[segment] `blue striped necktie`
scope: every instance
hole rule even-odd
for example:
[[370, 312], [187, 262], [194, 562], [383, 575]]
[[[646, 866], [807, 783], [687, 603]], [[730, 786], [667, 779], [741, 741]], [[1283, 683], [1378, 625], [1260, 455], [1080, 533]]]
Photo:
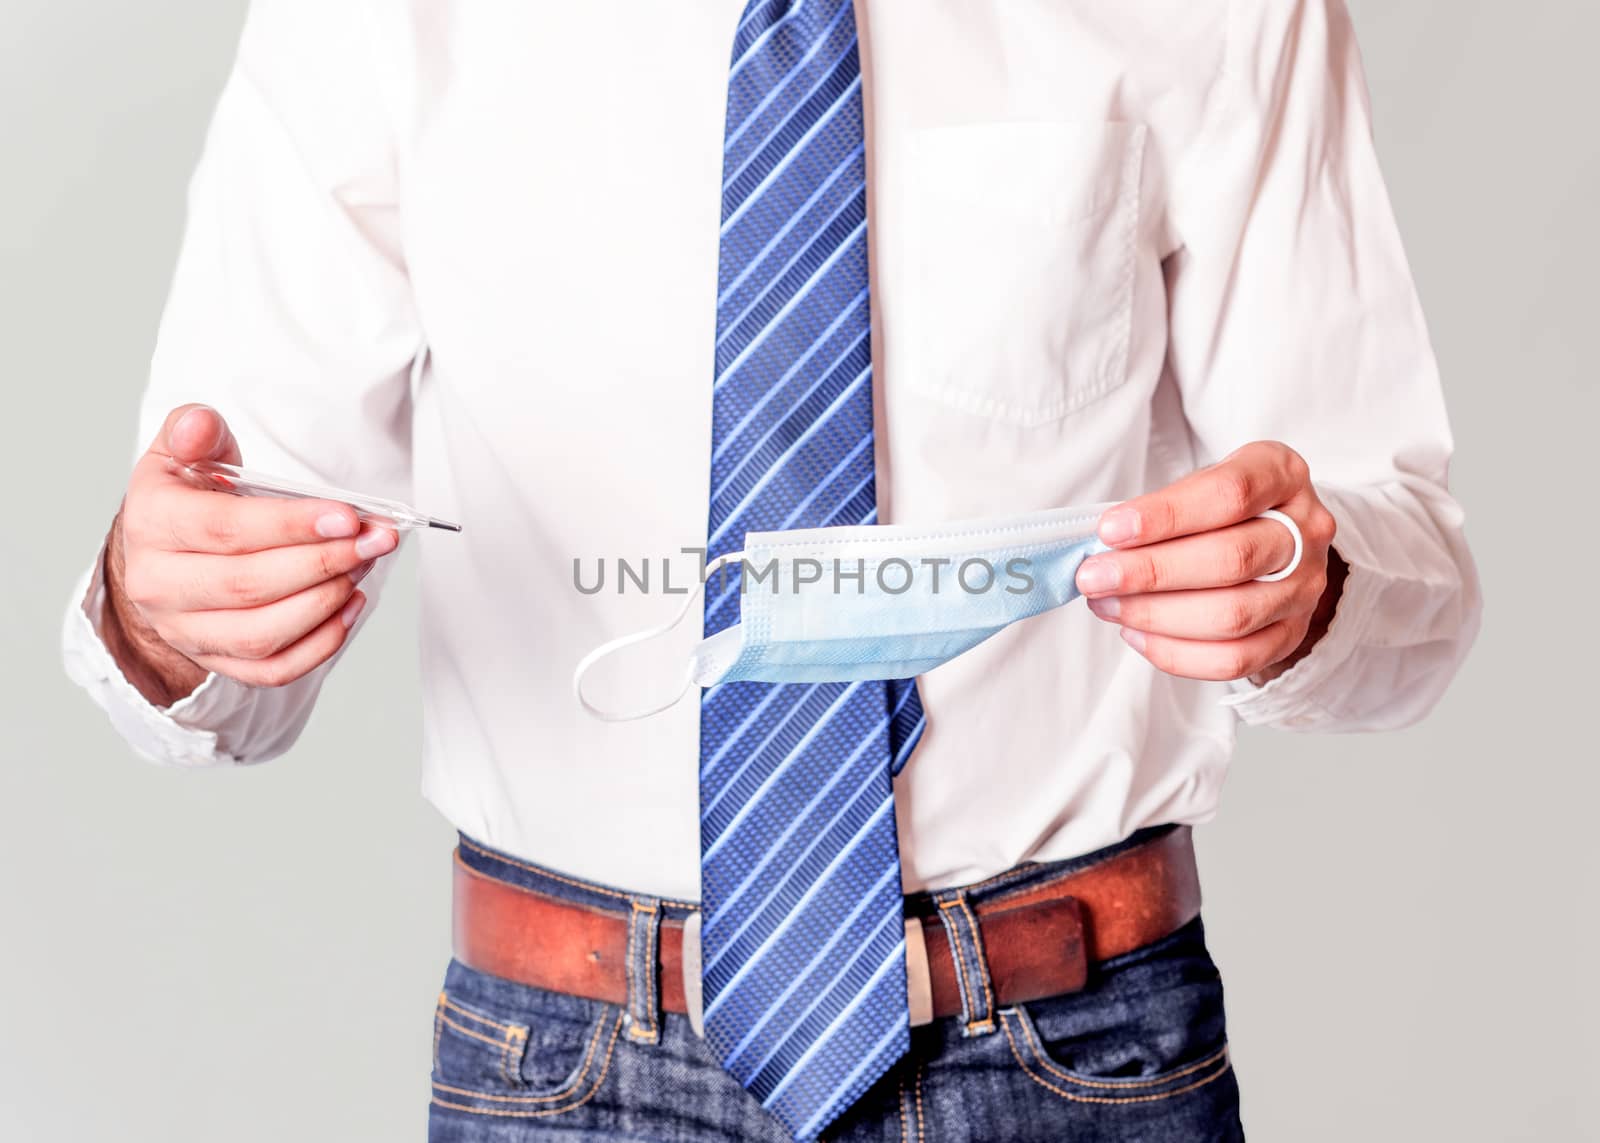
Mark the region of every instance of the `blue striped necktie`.
[[[891, 781], [921, 735], [924, 717], [912, 682], [810, 685], [724, 684], [703, 695], [700, 761], [705, 1037], [727, 1070], [799, 1139], [812, 1139], [908, 1050], [903, 909]], [[727, 103], [714, 396], [708, 559], [740, 549], [747, 531], [876, 523], [862, 78], [852, 0], [750, 0], [735, 33]], [[707, 590], [705, 633], [721, 631], [738, 617], [738, 576], [728, 576], [725, 590]]]

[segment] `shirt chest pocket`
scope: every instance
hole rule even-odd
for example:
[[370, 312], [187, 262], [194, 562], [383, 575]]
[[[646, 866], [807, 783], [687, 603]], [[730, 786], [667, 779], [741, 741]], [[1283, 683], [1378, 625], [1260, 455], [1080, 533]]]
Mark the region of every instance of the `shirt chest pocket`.
[[898, 271], [888, 315], [895, 334], [890, 361], [895, 383], [969, 411], [1027, 427], [1055, 421], [1102, 397], [1126, 380], [1139, 212], [1139, 188], [1146, 127], [1130, 123], [1015, 122], [926, 128], [905, 138], [895, 225]]

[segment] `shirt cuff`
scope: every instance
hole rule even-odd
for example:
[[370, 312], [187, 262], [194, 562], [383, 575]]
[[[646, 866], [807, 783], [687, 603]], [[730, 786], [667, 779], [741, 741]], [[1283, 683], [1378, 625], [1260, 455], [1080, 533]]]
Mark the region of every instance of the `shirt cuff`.
[[78, 579], [65, 612], [62, 638], [64, 662], [68, 676], [87, 691], [109, 717], [117, 730], [139, 755], [158, 764], [191, 767], [237, 764], [239, 760], [219, 746], [218, 728], [246, 713], [255, 701], [253, 689], [212, 671], [190, 694], [167, 707], [153, 705], [127, 680], [99, 633], [104, 603], [103, 546], [95, 561]]
[[1233, 693], [1220, 700], [1249, 725], [1271, 725], [1288, 730], [1321, 730], [1336, 719], [1321, 701], [1349, 662], [1364, 643], [1386, 579], [1366, 558], [1367, 546], [1348, 533], [1349, 517], [1340, 510], [1338, 492], [1318, 486], [1319, 496], [1335, 517], [1340, 535], [1333, 545], [1349, 568], [1329, 627], [1305, 657], [1263, 686], [1246, 679], [1233, 680], [1228, 684]]

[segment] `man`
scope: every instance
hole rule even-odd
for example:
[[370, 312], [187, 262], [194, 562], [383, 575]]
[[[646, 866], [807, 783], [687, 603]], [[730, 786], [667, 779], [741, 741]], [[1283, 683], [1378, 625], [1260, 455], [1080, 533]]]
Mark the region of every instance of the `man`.
[[[253, 764], [288, 749], [378, 585], [398, 537], [336, 503], [239, 499], [190, 488], [169, 461], [211, 458], [410, 500], [467, 526], [422, 540], [425, 793], [463, 834], [456, 858], [456, 953], [435, 1011], [431, 1139], [1240, 1139], [1218, 978], [1204, 946], [1188, 827], [1213, 815], [1237, 721], [1304, 730], [1375, 730], [1416, 721], [1442, 692], [1477, 629], [1477, 584], [1445, 473], [1451, 448], [1431, 352], [1374, 156], [1357, 46], [1339, 0], [1242, 0], [931, 4], [921, 0], [720, 0], [706, 3], [325, 5], [259, 0], [191, 188], [190, 221], [144, 404], [139, 458], [116, 522], [67, 613], [67, 663], [141, 754], [175, 765]], [[574, 566], [676, 556], [678, 578], [756, 532], [841, 524], [943, 524], [1117, 500], [1075, 582], [1089, 600], [1017, 624], [911, 683], [729, 683], [644, 722], [600, 723], [580, 710], [568, 682], [585, 652], [674, 608], [656, 591], [578, 591]], [[629, 660], [597, 682], [614, 699], [658, 700], [666, 655]], [[712, 593], [706, 631], [732, 622]]]

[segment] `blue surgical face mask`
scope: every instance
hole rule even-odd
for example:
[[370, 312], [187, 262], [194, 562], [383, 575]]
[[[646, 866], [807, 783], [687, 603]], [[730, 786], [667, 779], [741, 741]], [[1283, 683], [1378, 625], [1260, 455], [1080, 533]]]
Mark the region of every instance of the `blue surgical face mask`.
[[639, 711], [619, 713], [597, 708], [584, 696], [582, 680], [593, 664], [619, 650], [672, 631], [690, 611], [700, 593], [691, 594], [671, 623], [609, 642], [587, 655], [575, 669], [573, 690], [586, 712], [609, 722], [640, 718], [668, 709], [691, 688], [738, 681], [806, 683], [907, 678], [930, 671], [1015, 623], [1068, 603], [1079, 595], [1074, 580], [1081, 561], [1106, 549], [1094, 532], [1105, 505], [1042, 511], [1014, 517], [931, 526], [881, 525], [748, 533], [744, 550], [709, 563], [705, 576], [713, 593], [739, 586], [740, 622], [701, 641], [690, 655], [680, 691], [668, 701]]

